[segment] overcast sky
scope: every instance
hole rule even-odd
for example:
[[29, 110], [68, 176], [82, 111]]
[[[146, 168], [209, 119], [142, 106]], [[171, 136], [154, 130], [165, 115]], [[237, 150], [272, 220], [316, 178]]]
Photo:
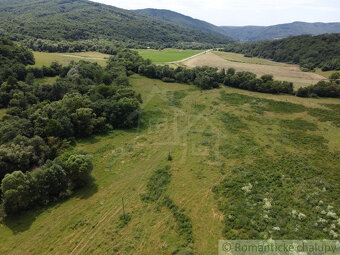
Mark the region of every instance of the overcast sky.
[[216, 25], [233, 25], [237, 26], [248, 25], [269, 25], [293, 22], [294, 21], [319, 22], [340, 22], [340, 0], [124, 0], [95, 0], [93, 1], [103, 3], [126, 9], [141, 9], [146, 8], [169, 9], [190, 16], [194, 18], [201, 19]]

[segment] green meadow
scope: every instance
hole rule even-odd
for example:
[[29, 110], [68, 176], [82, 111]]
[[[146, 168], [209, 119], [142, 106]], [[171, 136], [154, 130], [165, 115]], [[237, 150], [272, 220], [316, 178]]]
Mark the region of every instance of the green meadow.
[[[208, 91], [200, 91], [195, 86], [158, 81], [134, 75], [129, 78], [132, 86], [143, 98], [143, 114], [139, 127], [135, 129], [114, 131], [108, 134], [77, 141], [76, 149], [87, 152], [93, 157], [94, 167], [93, 175], [95, 182], [91, 187], [81, 190], [69, 199], [16, 216], [0, 219], [0, 254], [82, 254], [192, 254], [216, 254], [218, 239], [260, 239], [272, 237], [278, 239], [334, 239], [333, 233], [339, 228], [337, 216], [340, 211], [339, 193], [340, 139], [340, 99], [328, 99], [298, 98], [293, 96], [263, 94], [225, 87]], [[124, 202], [125, 216], [123, 212], [122, 198]]]
[[158, 63], [165, 63], [179, 61], [193, 56], [202, 52], [204, 52], [204, 50], [190, 50], [170, 49], [159, 50], [147, 49], [141, 49], [136, 51], [145, 59], [149, 59], [153, 62]]

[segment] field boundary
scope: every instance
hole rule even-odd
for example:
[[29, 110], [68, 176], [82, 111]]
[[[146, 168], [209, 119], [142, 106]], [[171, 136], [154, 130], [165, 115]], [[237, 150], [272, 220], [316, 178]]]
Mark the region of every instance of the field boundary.
[[179, 63], [184, 62], [193, 58], [200, 56], [209, 52], [213, 51], [213, 49], [210, 49], [205, 51], [192, 56], [181, 60], [164, 63], [167, 64], [175, 64]]

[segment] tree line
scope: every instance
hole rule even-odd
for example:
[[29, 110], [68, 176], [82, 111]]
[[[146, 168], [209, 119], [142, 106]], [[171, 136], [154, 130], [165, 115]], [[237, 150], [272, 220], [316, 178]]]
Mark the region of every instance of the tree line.
[[26, 76], [27, 72], [25, 66], [27, 65], [31, 65], [35, 63], [34, 57], [31, 51], [30, 51], [18, 44], [16, 44], [7, 38], [0, 37], [0, 84], [7, 80], [7, 78], [11, 76], [19, 80], [24, 80]]
[[174, 43], [162, 42], [140, 42], [133, 40], [126, 40], [122, 41], [102, 39], [93, 39], [72, 41], [62, 40], [55, 41], [53, 40], [32, 38], [28, 37], [23, 39], [21, 38], [17, 38], [12, 36], [12, 38], [18, 41], [25, 46], [30, 49], [35, 51], [46, 52], [82, 52], [95, 51], [107, 54], [115, 55], [117, 53], [117, 49], [121, 48], [136, 49], [156, 49], [161, 50], [166, 48], [187, 49], [201, 50], [205, 49], [209, 49], [217, 47], [223, 47], [226, 45], [224, 44], [193, 42], [178, 42]]
[[221, 51], [241, 53], [249, 57], [260, 57], [276, 61], [296, 64], [300, 65], [302, 69], [308, 71], [316, 68], [320, 68], [324, 71], [333, 70], [340, 70], [340, 34], [324, 34], [322, 35], [314, 36], [308, 35], [296, 36], [278, 40], [247, 43], [232, 43], [223, 48]]
[[211, 89], [220, 87], [220, 84], [227, 86], [263, 93], [269, 93], [276, 94], [283, 93], [307, 97], [313, 96], [324, 97], [339, 97], [340, 84], [337, 72], [331, 77], [329, 81], [320, 81], [315, 85], [308, 87], [308, 91], [312, 91], [309, 93], [302, 93], [303, 88], [296, 92], [294, 90], [292, 82], [274, 80], [272, 75], [264, 75], [258, 78], [255, 73], [247, 72], [236, 72], [233, 68], [218, 70], [217, 68], [207, 67], [198, 67], [190, 69], [189, 68], [181, 67], [172, 68], [167, 65], [162, 66], [153, 64], [150, 60], [145, 60], [140, 57], [137, 52], [129, 50], [125, 50], [120, 52], [116, 55], [110, 58], [108, 65], [119, 63], [123, 64], [128, 72], [138, 73], [149, 78], [156, 79], [160, 79], [165, 82], [175, 82], [195, 85], [201, 89]]
[[[20, 82], [14, 76], [10, 76], [0, 86], [0, 100], [2, 108], [7, 108], [6, 115], [0, 123], [0, 176], [3, 205], [6, 213], [11, 214], [70, 195], [76, 188], [86, 185], [92, 168], [90, 157], [79, 153], [64, 154], [74, 143], [76, 138], [86, 137], [96, 134], [107, 132], [113, 129], [130, 128], [137, 126], [140, 115], [140, 109], [141, 97], [134, 92], [129, 86], [128, 75], [132, 73], [127, 71], [124, 65], [119, 62], [112, 63], [104, 69], [97, 64], [82, 61], [73, 62], [65, 67], [53, 62], [50, 67], [36, 68], [26, 68], [26, 75]], [[34, 78], [41, 75], [58, 75], [59, 77], [55, 83], [49, 84], [38, 82]]]

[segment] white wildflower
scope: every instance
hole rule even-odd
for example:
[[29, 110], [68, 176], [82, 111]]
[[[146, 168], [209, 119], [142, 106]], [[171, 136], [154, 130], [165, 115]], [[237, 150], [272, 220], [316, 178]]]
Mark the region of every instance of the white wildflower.
[[335, 212], [329, 211], [327, 214], [327, 215], [329, 218], [338, 219], [337, 214]]
[[250, 182], [249, 184], [241, 188], [244, 192], [245, 190], [245, 193], [250, 193], [253, 187], [253, 186]]
[[273, 230], [276, 231], [280, 231], [280, 227], [273, 227]]
[[318, 223], [327, 223], [327, 220], [322, 218], [319, 218], [318, 221]]
[[324, 204], [322, 200], [320, 200], [319, 203], [319, 205], [323, 205]]
[[329, 205], [328, 206], [327, 208], [329, 212], [331, 210], [335, 207]]
[[264, 203], [263, 208], [266, 209], [271, 209], [272, 207], [270, 200], [268, 198], [264, 198]]
[[332, 229], [329, 233], [330, 236], [334, 238], [337, 238], [338, 236], [338, 234], [333, 230]]
[[332, 224], [330, 228], [331, 229], [336, 229], [336, 225], [334, 224]]
[[296, 210], [292, 210], [292, 214], [291, 212], [293, 218], [296, 218], [298, 214]]
[[301, 220], [302, 220], [306, 219], [306, 215], [302, 213], [299, 213], [298, 215], [298, 219]]
[[327, 212], [323, 210], [322, 209], [321, 214], [326, 215], [327, 213]]

